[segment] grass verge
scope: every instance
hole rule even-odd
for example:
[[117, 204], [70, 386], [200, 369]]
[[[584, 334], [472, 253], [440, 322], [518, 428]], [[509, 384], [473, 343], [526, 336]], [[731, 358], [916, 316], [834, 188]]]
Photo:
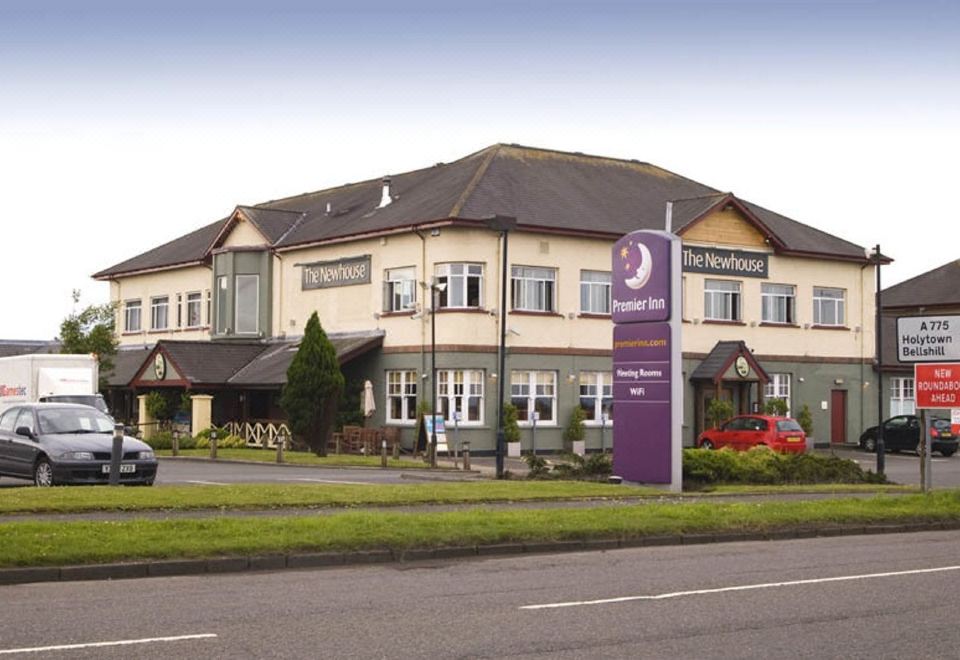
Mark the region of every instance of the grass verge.
[[521, 511], [475, 510], [447, 513], [347, 512], [330, 516], [301, 517], [134, 520], [119, 522], [9, 522], [2, 525], [4, 543], [0, 545], [0, 566], [44, 566], [171, 558], [195, 558], [231, 555], [372, 549], [395, 549], [608, 538], [626, 539], [647, 536], [739, 531], [770, 531], [778, 529], [830, 525], [949, 521], [960, 520], [960, 491], [945, 491], [930, 495], [878, 496], [868, 499], [825, 500], [812, 502], [698, 503], [681, 506], [663, 503], [611, 508], [525, 510]]
[[[350, 454], [330, 455], [323, 457], [307, 452], [297, 452], [289, 451], [284, 453], [285, 463], [296, 465], [306, 465], [336, 467], [381, 467], [381, 457]], [[218, 459], [238, 460], [267, 463], [276, 463], [276, 450], [269, 450], [245, 448], [218, 448]], [[395, 459], [388, 457], [388, 468], [428, 469], [429, 465], [422, 461]], [[183, 449], [179, 451], [179, 456], [209, 459], [210, 449]], [[155, 453], [161, 457], [172, 457], [172, 450], [159, 450]]]
[[489, 480], [476, 482], [437, 482], [391, 485], [339, 484], [254, 484], [167, 486], [147, 488], [114, 488], [103, 486], [39, 489], [30, 487], [0, 490], [0, 514], [21, 513], [66, 513], [100, 511], [195, 510], [202, 509], [272, 509], [314, 507], [396, 506], [426, 504], [446, 504], [583, 499], [588, 498], [618, 498], [647, 495], [662, 495], [663, 491], [652, 488], [628, 487], [585, 482], [530, 482]]

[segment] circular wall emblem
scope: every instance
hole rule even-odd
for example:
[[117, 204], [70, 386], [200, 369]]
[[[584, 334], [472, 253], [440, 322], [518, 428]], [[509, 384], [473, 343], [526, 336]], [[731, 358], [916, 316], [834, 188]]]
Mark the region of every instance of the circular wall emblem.
[[735, 362], [735, 368], [737, 373], [741, 378], [745, 378], [748, 376], [750, 369], [749, 364], [744, 356], [740, 355], [742, 356], [738, 356]]
[[154, 372], [157, 380], [164, 380], [166, 373], [166, 362], [164, 357], [162, 353], [158, 353], [155, 358], [154, 365]]

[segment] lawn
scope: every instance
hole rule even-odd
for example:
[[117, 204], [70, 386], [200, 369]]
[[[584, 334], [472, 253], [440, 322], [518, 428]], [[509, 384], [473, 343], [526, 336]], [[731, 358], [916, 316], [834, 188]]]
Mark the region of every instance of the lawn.
[[3, 523], [4, 544], [0, 544], [0, 566], [43, 566], [170, 558], [187, 558], [272, 553], [421, 548], [514, 542], [542, 542], [590, 539], [631, 539], [636, 537], [718, 532], [758, 532], [825, 525], [960, 521], [960, 491], [943, 491], [931, 495], [877, 496], [871, 498], [789, 502], [658, 504], [596, 508], [513, 510], [473, 509], [455, 512], [417, 513], [351, 511], [325, 516], [215, 518], [94, 522], [24, 521]]

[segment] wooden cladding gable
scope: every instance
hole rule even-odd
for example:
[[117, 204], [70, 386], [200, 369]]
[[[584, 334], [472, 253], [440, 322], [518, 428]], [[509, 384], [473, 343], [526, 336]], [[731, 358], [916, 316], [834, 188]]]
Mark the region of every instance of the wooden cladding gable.
[[726, 207], [710, 213], [698, 221], [689, 226], [682, 234], [684, 241], [763, 248], [768, 247], [764, 235], [736, 208]]

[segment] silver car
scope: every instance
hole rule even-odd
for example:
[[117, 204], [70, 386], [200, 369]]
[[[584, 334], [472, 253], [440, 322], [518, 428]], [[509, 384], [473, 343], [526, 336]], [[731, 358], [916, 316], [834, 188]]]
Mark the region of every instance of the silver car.
[[[31, 403], [11, 406], [0, 414], [0, 475], [32, 480], [38, 486], [49, 486], [65, 484], [104, 484], [109, 483], [114, 426], [112, 419], [94, 408], [83, 405], [55, 403]], [[152, 485], [156, 477], [158, 463], [152, 448], [140, 440], [125, 436], [122, 442], [122, 456], [120, 468], [120, 482], [124, 484]]]

